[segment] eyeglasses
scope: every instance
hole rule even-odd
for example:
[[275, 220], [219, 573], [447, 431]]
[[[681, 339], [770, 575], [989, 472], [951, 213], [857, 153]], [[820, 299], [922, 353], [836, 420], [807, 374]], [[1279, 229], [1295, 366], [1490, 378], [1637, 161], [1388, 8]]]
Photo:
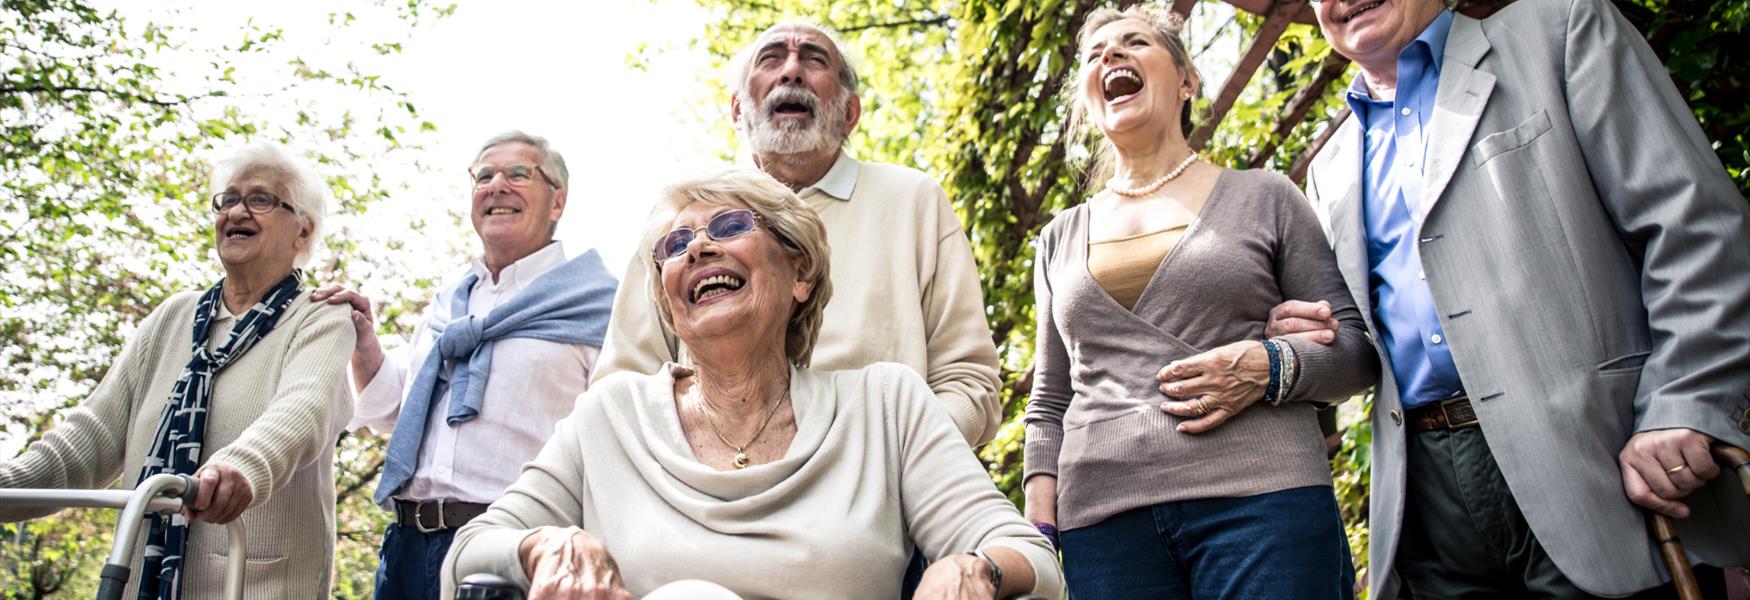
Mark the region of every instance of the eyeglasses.
[[[703, 230], [710, 240], [723, 241], [751, 233], [757, 229], [756, 223], [764, 219], [752, 210], [739, 209], [721, 213], [713, 217], [703, 228], [676, 228], [660, 238], [653, 248], [653, 258], [659, 263], [681, 256], [696, 237], [698, 231]], [[795, 246], [774, 230], [766, 228], [778, 241], [788, 247]]]
[[241, 202], [248, 212], [259, 215], [269, 213], [279, 208], [283, 208], [295, 215], [299, 214], [295, 207], [272, 194], [264, 192], [257, 192], [246, 194], [240, 194], [236, 192], [223, 192], [212, 196], [212, 209], [216, 212], [223, 212]]
[[539, 165], [527, 164], [516, 164], [503, 167], [484, 163], [475, 165], [469, 168], [470, 176], [476, 189], [483, 188], [491, 184], [495, 177], [502, 173], [506, 177], [507, 183], [514, 187], [525, 187], [530, 184], [534, 176], [538, 173], [554, 190], [558, 189], [557, 184], [540, 169]]

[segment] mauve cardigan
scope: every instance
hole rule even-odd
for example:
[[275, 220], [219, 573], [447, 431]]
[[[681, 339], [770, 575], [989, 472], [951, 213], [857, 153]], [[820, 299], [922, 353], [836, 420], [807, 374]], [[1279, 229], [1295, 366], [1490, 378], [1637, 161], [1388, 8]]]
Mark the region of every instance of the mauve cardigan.
[[[1025, 476], [1058, 476], [1058, 527], [1068, 529], [1091, 525], [1129, 509], [1186, 499], [1251, 496], [1298, 487], [1332, 484], [1315, 413], [1315, 402], [1340, 401], [1376, 382], [1378, 358], [1366, 337], [1363, 318], [1350, 296], [1315, 215], [1298, 189], [1285, 177], [1272, 172], [1224, 170], [1190, 229], [1163, 261], [1132, 311], [1125, 309], [1105, 292], [1087, 269], [1089, 206], [1081, 205], [1059, 214], [1042, 232], [1035, 261], [1038, 320], [1034, 386], [1026, 415]], [[1175, 430], [1181, 418], [1162, 412], [1156, 372], [1172, 361], [1240, 340], [1261, 340], [1270, 308], [1287, 299], [1330, 302], [1341, 327], [1331, 346], [1291, 339], [1301, 373], [1288, 403], [1274, 407], [1260, 400], [1213, 431], [1190, 435]]]

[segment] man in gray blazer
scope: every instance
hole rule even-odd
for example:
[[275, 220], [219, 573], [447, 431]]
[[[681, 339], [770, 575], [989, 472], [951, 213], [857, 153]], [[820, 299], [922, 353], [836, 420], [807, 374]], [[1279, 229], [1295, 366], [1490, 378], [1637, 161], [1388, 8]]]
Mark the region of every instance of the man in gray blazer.
[[[1674, 516], [1693, 560], [1715, 566], [1750, 563], [1750, 510], [1733, 476], [1720, 476], [1706, 449], [1713, 440], [1750, 447], [1750, 224], [1745, 205], [1659, 61], [1639, 34], [1606, 0], [1520, 0], [1482, 22], [1450, 13], [1440, 0], [1324, 0], [1314, 5], [1326, 39], [1362, 71], [1347, 95], [1354, 112], [1312, 164], [1306, 192], [1320, 213], [1352, 293], [1389, 368], [1375, 396], [1370, 561], [1375, 598], [1397, 598], [1400, 578], [1416, 596], [1627, 596], [1669, 580], [1650, 539], [1642, 507]], [[1310, 331], [1323, 319], [1316, 306], [1290, 301], [1272, 312], [1272, 334]]]

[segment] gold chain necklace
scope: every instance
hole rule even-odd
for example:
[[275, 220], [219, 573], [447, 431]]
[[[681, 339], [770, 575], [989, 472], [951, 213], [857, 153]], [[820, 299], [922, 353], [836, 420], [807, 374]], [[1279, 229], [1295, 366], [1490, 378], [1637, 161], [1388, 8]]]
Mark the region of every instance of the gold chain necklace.
[[736, 451], [732, 464], [738, 469], [746, 469], [750, 464], [750, 460], [744, 450], [757, 441], [770, 423], [778, 410], [789, 397], [788, 393], [774, 404], [755, 433], [746, 443], [738, 445], [728, 440], [715, 425], [708, 402], [704, 399], [702, 394], [696, 387], [694, 392], [701, 402], [701, 410], [710, 429], [722, 443]]

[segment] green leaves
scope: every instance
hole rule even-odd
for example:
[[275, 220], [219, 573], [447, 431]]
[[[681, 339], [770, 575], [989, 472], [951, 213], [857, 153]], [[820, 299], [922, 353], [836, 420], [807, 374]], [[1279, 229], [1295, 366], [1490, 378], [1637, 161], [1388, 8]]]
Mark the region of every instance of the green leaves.
[[[304, 146], [338, 202], [329, 222], [331, 246], [348, 250], [309, 267], [312, 281], [344, 280], [349, 273], [372, 273], [386, 331], [403, 331], [433, 282], [376, 250], [387, 243], [355, 244], [347, 219], [387, 198], [404, 183], [386, 181], [377, 170], [403, 168], [396, 150], [416, 146], [437, 126], [421, 119], [412, 101], [375, 74], [328, 55], [298, 56], [285, 30], [245, 24], [237, 35], [201, 35], [170, 22], [137, 24], [112, 11], [98, 12], [84, 0], [0, 0], [0, 174], [0, 317], [0, 409], [13, 418], [0, 422], [0, 439], [12, 451], [53, 424], [52, 414], [82, 399], [104, 375], [136, 323], [173, 292], [210, 286], [221, 274], [212, 251], [208, 159], [251, 138]], [[0, 597], [90, 596], [111, 518], [80, 510], [0, 532]], [[370, 507], [367, 487], [342, 501], [341, 527], [356, 541], [342, 543], [337, 563], [355, 567], [340, 574], [343, 598], [367, 595], [381, 511]], [[358, 58], [399, 51], [411, 19], [447, 15], [452, 9], [413, 4], [358, 6], [345, 24], [371, 24], [369, 34], [344, 36]], [[340, 479], [369, 480], [375, 473], [360, 453], [380, 440], [354, 437], [341, 452]], [[424, 225], [414, 222], [394, 234], [418, 237]]]

